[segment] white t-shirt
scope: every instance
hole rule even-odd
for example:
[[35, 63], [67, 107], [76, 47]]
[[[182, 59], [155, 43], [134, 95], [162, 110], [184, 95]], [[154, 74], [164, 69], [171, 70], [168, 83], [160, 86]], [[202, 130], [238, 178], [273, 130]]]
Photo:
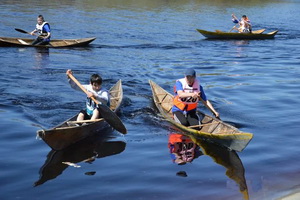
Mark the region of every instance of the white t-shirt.
[[[90, 84], [88, 85], [82, 85], [87, 91], [92, 93], [96, 96], [96, 100], [105, 105], [110, 106], [110, 99], [109, 94], [106, 89], [102, 89], [98, 91], [97, 92], [92, 89], [92, 85]], [[89, 115], [91, 115], [93, 114], [93, 110], [97, 107], [96, 106], [95, 102], [91, 99], [87, 97], [86, 102], [86, 110]], [[77, 86], [75, 82], [74, 82], [70, 79], [69, 78], [69, 83], [73, 89], [81, 91], [81, 89]]]

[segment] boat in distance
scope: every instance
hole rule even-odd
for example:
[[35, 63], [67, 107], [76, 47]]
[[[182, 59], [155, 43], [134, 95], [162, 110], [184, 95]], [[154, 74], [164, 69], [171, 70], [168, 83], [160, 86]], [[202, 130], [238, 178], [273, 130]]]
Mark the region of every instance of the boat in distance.
[[266, 33], [262, 33], [266, 30], [264, 29], [259, 30], [255, 31], [252, 31], [252, 33], [245, 33], [229, 32], [225, 32], [217, 30], [215, 31], [208, 31], [199, 29], [195, 29], [201, 34], [208, 39], [237, 39], [254, 40], [273, 39], [274, 39], [275, 35], [277, 34], [278, 30], [276, 30], [272, 32]]
[[[54, 150], [60, 150], [64, 149], [72, 144], [77, 142], [93, 134], [109, 129], [113, 130], [113, 128], [102, 118], [94, 120], [90, 120], [76, 121], [78, 114], [65, 121], [59, 125], [53, 128], [46, 130], [42, 129], [37, 131], [37, 136], [39, 137]], [[110, 95], [110, 109], [116, 113], [119, 109], [122, 102], [123, 96], [123, 92], [122, 83], [120, 79], [109, 91]]]
[[239, 152], [243, 150], [248, 144], [251, 140], [254, 134], [242, 132], [233, 126], [224, 122], [220, 120], [205, 114], [203, 112], [197, 111], [198, 116], [200, 117], [201, 125], [199, 125], [199, 130], [194, 129], [190, 127], [188, 127], [176, 122], [173, 118], [172, 112], [173, 100], [173, 95], [168, 92], [154, 82], [150, 80], [149, 81], [152, 90], [152, 94], [154, 102], [161, 115], [169, 122], [175, 126], [182, 131], [186, 133], [192, 134], [194, 136], [202, 138], [220, 145], [225, 147], [231, 150], [239, 151]]
[[50, 48], [69, 47], [73, 47], [86, 46], [90, 43], [96, 39], [96, 37], [89, 38], [73, 39], [52, 39], [48, 45], [34, 45], [30, 44], [34, 41], [34, 39], [22, 38], [4, 37], [0, 37], [0, 47], [37, 47]]

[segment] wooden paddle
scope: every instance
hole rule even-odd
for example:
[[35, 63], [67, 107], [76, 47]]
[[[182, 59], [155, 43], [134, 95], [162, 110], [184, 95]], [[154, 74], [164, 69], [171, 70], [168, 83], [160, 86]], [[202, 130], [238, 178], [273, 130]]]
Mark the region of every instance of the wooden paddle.
[[236, 29], [236, 25], [232, 27], [229, 31], [230, 32], [235, 29]]
[[15, 28], [16, 31], [27, 34], [32, 35], [30, 33], [26, 31], [21, 29]]
[[[16, 31], [27, 34], [31, 35], [31, 33], [26, 31], [22, 29], [15, 28]], [[38, 35], [38, 37], [42, 37], [46, 35], [43, 33], [44, 34]], [[36, 35], [35, 33], [34, 35]]]
[[[219, 30], [214, 30], [218, 33], [223, 33], [223, 31]], [[235, 30], [236, 26], [232, 26], [234, 27], [227, 32], [231, 32], [234, 28]]]
[[[122, 133], [125, 134], [127, 133], [126, 127], [124, 125], [117, 115], [108, 107], [107, 106], [100, 103], [93, 97], [90, 98], [96, 103], [99, 110], [102, 116], [108, 124], [110, 124], [113, 128]], [[76, 84], [84, 93], [88, 94], [88, 92], [80, 83], [72, 74], [68, 74], [68, 77], [73, 80]]]
[[[208, 105], [206, 101], [204, 101], [199, 95], [199, 98], [204, 105], [214, 114], [214, 112]], [[220, 117], [215, 117], [220, 120], [221, 120]]]

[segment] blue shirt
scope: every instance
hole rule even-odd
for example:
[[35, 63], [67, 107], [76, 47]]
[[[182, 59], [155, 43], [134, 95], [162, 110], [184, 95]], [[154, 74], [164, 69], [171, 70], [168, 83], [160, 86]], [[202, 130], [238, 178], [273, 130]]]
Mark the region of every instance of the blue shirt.
[[[43, 27], [43, 32], [51, 32], [50, 27], [50, 26], [47, 22]], [[45, 39], [44, 40], [49, 42], [51, 37], [51, 35], [49, 38]]]

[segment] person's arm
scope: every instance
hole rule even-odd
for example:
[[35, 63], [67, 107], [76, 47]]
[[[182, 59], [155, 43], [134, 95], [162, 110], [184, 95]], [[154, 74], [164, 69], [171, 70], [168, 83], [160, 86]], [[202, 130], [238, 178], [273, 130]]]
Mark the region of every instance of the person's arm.
[[[78, 87], [76, 83], [71, 79], [70, 79], [68, 75], [70, 74], [74, 74], [73, 73], [69, 68], [66, 72], [66, 73], [68, 80], [69, 83], [72, 88], [79, 91], [82, 91], [80, 87]], [[84, 84], [83, 86], [86, 88], [86, 87]]]
[[34, 29], [31, 33], [30, 31], [30, 35], [35, 35], [35, 34], [37, 31], [37, 29]]
[[191, 93], [187, 93], [183, 91], [182, 85], [180, 81], [177, 81], [176, 84], [176, 91], [178, 95], [180, 98], [184, 98], [189, 97], [196, 98], [198, 97], [198, 93], [197, 92]]
[[245, 25], [245, 27], [249, 27], [250, 29], [251, 25], [250, 20], [243, 20]]
[[198, 97], [198, 93], [197, 92], [189, 93], [183, 92], [182, 90], [178, 90], [180, 91], [177, 91], [178, 95], [180, 98], [184, 98], [188, 97], [197, 98]]
[[233, 14], [232, 15], [231, 14], [233, 23], [239, 23], [239, 21], [237, 17]]
[[44, 29], [47, 33], [48, 34], [43, 36], [44, 39], [48, 39], [51, 35], [51, 33], [50, 26], [47, 24], [45, 24], [43, 28], [44, 28]]
[[100, 93], [102, 94], [95, 94], [94, 92], [94, 97], [100, 102], [105, 105], [107, 105], [109, 101], [109, 95], [107, 91], [103, 91], [103, 92]]

